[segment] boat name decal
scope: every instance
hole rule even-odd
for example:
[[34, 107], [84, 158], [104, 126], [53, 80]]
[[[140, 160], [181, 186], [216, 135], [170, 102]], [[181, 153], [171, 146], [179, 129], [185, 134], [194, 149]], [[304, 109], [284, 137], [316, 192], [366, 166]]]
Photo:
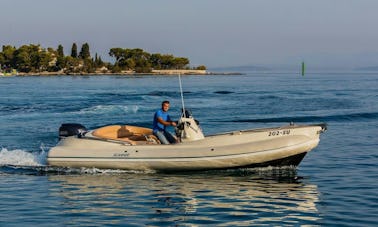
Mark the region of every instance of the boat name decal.
[[128, 157], [130, 155], [127, 153], [115, 153], [114, 152], [113, 157], [120, 157], [120, 158], [124, 157]]
[[282, 135], [281, 136], [285, 135], [289, 135], [290, 134], [290, 130], [289, 129], [287, 130], [280, 130], [272, 131], [268, 132], [268, 136], [278, 136]]

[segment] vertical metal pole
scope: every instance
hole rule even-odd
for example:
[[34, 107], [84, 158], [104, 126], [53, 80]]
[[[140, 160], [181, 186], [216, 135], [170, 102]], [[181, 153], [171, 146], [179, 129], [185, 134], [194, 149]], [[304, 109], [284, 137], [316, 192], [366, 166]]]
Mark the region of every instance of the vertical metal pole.
[[187, 116], [186, 115], [184, 101], [182, 86], [181, 76], [180, 73], [178, 74], [179, 80], [180, 89], [181, 97], [182, 107], [183, 115], [186, 119]]

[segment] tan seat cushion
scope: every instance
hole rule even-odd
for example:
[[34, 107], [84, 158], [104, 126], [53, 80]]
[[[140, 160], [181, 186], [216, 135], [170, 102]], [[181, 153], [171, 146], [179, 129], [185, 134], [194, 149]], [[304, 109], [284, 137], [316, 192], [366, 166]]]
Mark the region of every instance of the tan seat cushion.
[[95, 130], [93, 133], [94, 136], [102, 138], [109, 139], [125, 141], [138, 141], [144, 141], [149, 142], [146, 138], [151, 138], [155, 140], [156, 137], [152, 134], [152, 129], [142, 127], [125, 125], [111, 125], [109, 126], [105, 126]]

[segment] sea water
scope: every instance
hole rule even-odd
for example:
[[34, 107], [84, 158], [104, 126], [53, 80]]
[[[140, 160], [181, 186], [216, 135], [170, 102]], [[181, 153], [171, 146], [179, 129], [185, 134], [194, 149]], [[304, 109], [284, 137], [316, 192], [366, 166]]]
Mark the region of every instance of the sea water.
[[319, 146], [309, 153], [298, 168], [265, 168], [164, 174], [160, 173], [115, 170], [55, 168], [46, 166], [47, 153], [58, 141], [58, 129], [61, 123], [80, 123], [89, 128], [112, 124], [127, 124], [151, 127], [154, 110], [159, 109], [163, 100], [171, 101], [170, 115], [175, 119], [179, 117], [181, 105], [178, 76], [64, 76], [0, 78], [0, 226], [234, 226], [296, 226], [300, 225], [321, 226], [374, 226], [378, 225], [378, 73], [349, 72], [345, 73], [308, 73], [303, 77], [296, 73], [248, 73], [244, 75], [182, 76], [185, 105], [199, 122], [205, 134], [212, 134], [225, 131], [286, 125], [292, 122], [299, 124], [326, 122], [329, 128], [321, 137]]

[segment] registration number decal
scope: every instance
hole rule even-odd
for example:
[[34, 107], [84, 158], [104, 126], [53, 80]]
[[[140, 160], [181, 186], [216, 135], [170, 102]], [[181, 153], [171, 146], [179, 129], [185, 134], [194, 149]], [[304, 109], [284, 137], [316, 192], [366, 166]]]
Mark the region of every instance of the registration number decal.
[[274, 131], [270, 131], [268, 134], [268, 136], [279, 136], [288, 135], [290, 134], [290, 130], [278, 130]]

